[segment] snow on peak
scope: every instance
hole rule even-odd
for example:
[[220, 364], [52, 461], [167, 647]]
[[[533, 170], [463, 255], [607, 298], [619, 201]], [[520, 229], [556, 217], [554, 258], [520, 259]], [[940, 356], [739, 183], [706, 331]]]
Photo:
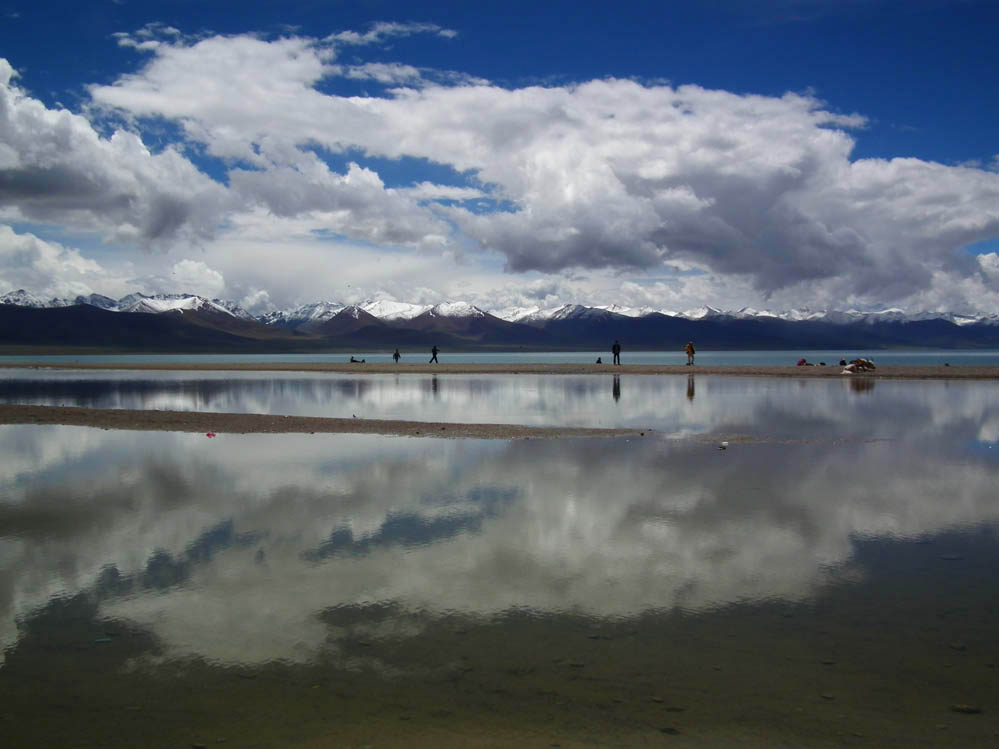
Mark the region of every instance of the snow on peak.
[[[119, 311], [155, 314], [174, 311], [204, 311], [220, 313], [236, 317], [235, 313], [221, 304], [196, 295], [186, 294], [160, 294], [149, 296], [133, 294], [119, 302]], [[131, 303], [126, 305], [124, 301], [135, 299]]]
[[360, 319], [361, 315], [367, 312], [360, 305], [352, 304], [344, 307], [334, 316], [337, 317], [342, 315], [356, 319], [354, 320]]
[[43, 308], [51, 306], [48, 302], [33, 294], [22, 289], [9, 292], [0, 297], [0, 304], [37, 308]]
[[493, 316], [509, 322], [520, 322], [539, 312], [540, 308], [536, 306], [524, 307], [513, 306], [490, 311]]
[[430, 309], [432, 305], [425, 305], [385, 300], [380, 301], [368, 300], [357, 305], [368, 313], [382, 320], [408, 320], [414, 318]]
[[708, 305], [703, 306], [682, 312], [682, 316], [690, 320], [707, 319], [724, 315], [724, 312]]
[[611, 313], [628, 317], [642, 317], [649, 314], [655, 310], [648, 308], [641, 308], [627, 307], [615, 304], [599, 305], [592, 309], [603, 310]]
[[441, 317], [483, 317], [487, 314], [477, 307], [466, 302], [446, 302], [433, 306], [429, 311], [431, 315]]

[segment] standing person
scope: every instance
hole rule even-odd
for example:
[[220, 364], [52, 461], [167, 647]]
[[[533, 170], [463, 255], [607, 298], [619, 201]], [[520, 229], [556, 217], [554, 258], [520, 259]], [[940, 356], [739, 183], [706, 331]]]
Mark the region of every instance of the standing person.
[[695, 350], [694, 346], [692, 342], [688, 342], [684, 348], [688, 358], [687, 365], [694, 365]]
[[398, 363], [401, 356], [401, 355], [398, 348], [397, 348], [392, 355], [393, 360], [394, 359], [395, 363]]
[[621, 346], [618, 340], [615, 340], [612, 346], [613, 364], [620, 365], [620, 358]]
[[439, 349], [434, 345], [431, 350], [432, 356], [428, 363], [438, 363], [438, 355]]

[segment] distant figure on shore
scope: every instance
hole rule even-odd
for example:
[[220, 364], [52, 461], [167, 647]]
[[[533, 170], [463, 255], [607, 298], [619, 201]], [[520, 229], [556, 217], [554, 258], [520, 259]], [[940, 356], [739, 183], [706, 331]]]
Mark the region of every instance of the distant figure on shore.
[[353, 356], [350, 357], [350, 362], [353, 363], [365, 363], [365, 359], [357, 359]]
[[684, 348], [687, 355], [687, 365], [693, 365], [695, 357], [695, 348], [692, 342], [688, 342]]
[[434, 345], [431, 350], [432, 356], [428, 363], [438, 363], [438, 357], [439, 349]]
[[613, 355], [613, 364], [620, 365], [620, 358], [621, 346], [618, 340], [614, 340], [611, 350]]
[[401, 357], [401, 355], [397, 347], [392, 355], [393, 360], [394, 359], [395, 363], [398, 363]]
[[598, 357], [595, 363], [598, 364], [602, 364], [602, 357]]

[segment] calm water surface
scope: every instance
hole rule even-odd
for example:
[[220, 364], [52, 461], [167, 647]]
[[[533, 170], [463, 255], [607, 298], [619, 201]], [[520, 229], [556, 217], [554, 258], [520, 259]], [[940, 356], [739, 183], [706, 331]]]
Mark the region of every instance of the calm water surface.
[[862, 378], [810, 379], [707, 376], [511, 375], [368, 375], [361, 377], [333, 374], [263, 373], [105, 372], [0, 370], [0, 402], [114, 408], [247, 413], [474, 423], [507, 423], [561, 426], [643, 427], [678, 436], [716, 431], [775, 436], [880, 437], [933, 432], [942, 423], [958, 420], [979, 420], [984, 434], [993, 440], [999, 431], [999, 390], [993, 382], [877, 381]]
[[[999, 730], [999, 414], [992, 391], [980, 383], [896, 382], [857, 392], [840, 382], [698, 379], [692, 401], [681, 377], [678, 389], [644, 394], [664, 401], [663, 422], [695, 408], [687, 429], [704, 435], [745, 434], [759, 437], [721, 450], [709, 439], [461, 441], [346, 435], [201, 435], [44, 426], [0, 426], [0, 712], [7, 746], [233, 746], [583, 745], [994, 746]], [[629, 403], [625, 382], [616, 401], [604, 379], [591, 397], [614, 409]], [[464, 409], [492, 399], [463, 384]]]

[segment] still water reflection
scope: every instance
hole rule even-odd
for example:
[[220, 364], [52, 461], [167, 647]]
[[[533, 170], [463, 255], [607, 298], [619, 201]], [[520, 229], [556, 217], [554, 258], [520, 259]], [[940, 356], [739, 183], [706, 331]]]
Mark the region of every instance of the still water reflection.
[[134, 373], [23, 372], [9, 369], [0, 380], [0, 402], [113, 408], [252, 413], [448, 422], [503, 423], [561, 426], [646, 427], [677, 436], [717, 431], [784, 437], [890, 438], [915, 432], [932, 433], [942, 424], [961, 422], [980, 431], [980, 439], [995, 441], [999, 435], [999, 391], [992, 382], [880, 381], [864, 378], [812, 379], [705, 376], [681, 376], [383, 375], [364, 376], [249, 373]]
[[[996, 638], [999, 621], [999, 463], [993, 403], [972, 384], [902, 388], [879, 382], [873, 396], [832, 385], [745, 382], [740, 401], [723, 381], [678, 379], [678, 411], [692, 399], [732, 411], [705, 419], [718, 428], [751, 433], [762, 418], [771, 433], [800, 439], [729, 445], [671, 440], [460, 441], [348, 435], [197, 435], [43, 426], [0, 427], [0, 691], [10, 745], [149, 744], [150, 720], [166, 746], [227, 742], [259, 746], [427, 743], [454, 744], [642, 743], [680, 735], [693, 744], [983, 745], [999, 731]], [[895, 424], [889, 439], [865, 439], [882, 421]], [[859, 398], [863, 406], [844, 416], [837, 410]], [[840, 438], [860, 418], [856, 439]]]

